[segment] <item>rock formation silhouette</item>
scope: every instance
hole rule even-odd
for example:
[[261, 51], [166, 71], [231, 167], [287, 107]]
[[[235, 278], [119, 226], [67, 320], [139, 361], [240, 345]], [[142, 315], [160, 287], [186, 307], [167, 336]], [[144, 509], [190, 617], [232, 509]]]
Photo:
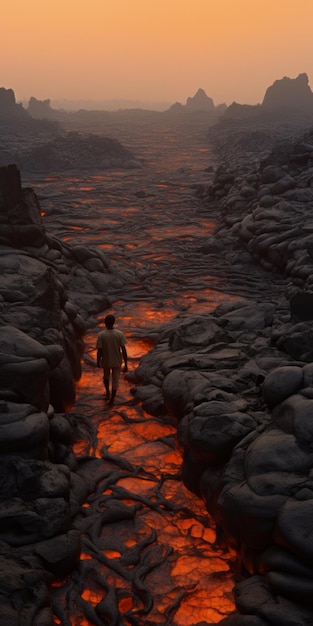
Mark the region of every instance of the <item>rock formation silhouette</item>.
[[272, 110], [282, 108], [294, 109], [300, 112], [303, 111], [309, 111], [313, 112], [313, 94], [309, 85], [309, 80], [306, 73], [300, 73], [297, 78], [293, 79], [286, 77], [275, 81], [266, 91], [262, 104], [262, 109]]
[[50, 99], [43, 100], [39, 100], [32, 96], [29, 101], [27, 110], [31, 117], [41, 119], [55, 119], [55, 111], [51, 108], [50, 103]]
[[17, 104], [16, 101], [14, 91], [11, 89], [7, 89], [1, 86], [0, 91], [0, 120], [3, 118], [20, 118], [25, 119], [28, 117], [27, 113], [21, 104]]
[[215, 110], [215, 106], [212, 98], [208, 97], [203, 89], [199, 88], [195, 95], [192, 97], [188, 97], [186, 103], [186, 109], [193, 110], [193, 111], [197, 110], [203, 110], [211, 112]]

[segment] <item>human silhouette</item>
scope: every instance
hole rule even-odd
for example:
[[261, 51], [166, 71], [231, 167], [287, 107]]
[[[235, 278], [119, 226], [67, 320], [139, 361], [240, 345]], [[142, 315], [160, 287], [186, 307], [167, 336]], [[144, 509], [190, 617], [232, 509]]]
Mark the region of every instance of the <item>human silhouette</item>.
[[[99, 333], [97, 340], [97, 367], [103, 367], [103, 380], [106, 392], [106, 398], [109, 402], [109, 405], [113, 405], [117, 390], [123, 361], [124, 361], [124, 372], [128, 372], [127, 361], [127, 351], [125, 345], [127, 341], [122, 331], [114, 327], [115, 321], [115, 316], [109, 313], [105, 318], [105, 324], [106, 328]], [[111, 394], [110, 393], [110, 376], [112, 381]]]

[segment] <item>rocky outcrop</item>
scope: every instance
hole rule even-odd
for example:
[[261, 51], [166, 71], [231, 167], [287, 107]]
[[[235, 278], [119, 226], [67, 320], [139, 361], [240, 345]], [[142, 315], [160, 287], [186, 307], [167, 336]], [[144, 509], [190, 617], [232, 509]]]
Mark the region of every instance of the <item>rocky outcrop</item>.
[[215, 109], [214, 103], [212, 98], [208, 97], [203, 89], [199, 88], [195, 95], [192, 97], [188, 97], [186, 103], [186, 110], [195, 111], [206, 111], [213, 112]]
[[311, 187], [313, 160], [313, 135], [310, 130], [298, 139], [277, 143], [273, 150], [253, 158], [248, 168], [245, 157], [245, 166], [240, 165], [240, 155], [236, 164], [233, 155], [228, 165], [217, 169], [213, 183], [196, 191], [209, 206], [218, 202], [219, 224], [216, 230], [214, 241], [229, 242], [228, 250], [229, 258], [245, 258], [261, 264], [266, 270], [281, 272], [290, 279], [290, 298], [299, 290], [311, 292], [312, 286], [312, 259], [311, 252], [312, 236], [309, 210], [313, 199]]
[[54, 121], [45, 119], [33, 119], [21, 104], [16, 104], [14, 92], [0, 87], [0, 131], [1, 135], [0, 158], [0, 167], [6, 167], [10, 163], [20, 164], [29, 150], [30, 146], [36, 146], [50, 141], [58, 135], [60, 131], [58, 124]]
[[[170, 416], [177, 421], [179, 441], [184, 453], [182, 473], [185, 484], [202, 498], [217, 523], [217, 539], [234, 548], [238, 555], [237, 570], [238, 582], [234, 590], [237, 609], [241, 612], [220, 622], [226, 626], [241, 624], [265, 626], [281, 623], [297, 626], [310, 624], [313, 618], [312, 589], [312, 532], [311, 513], [313, 502], [312, 479], [313, 455], [312, 424], [312, 386], [313, 336], [311, 226], [313, 147], [312, 130], [294, 140], [293, 129], [291, 135], [273, 149], [262, 152], [226, 151], [223, 166], [217, 168], [213, 181], [195, 191], [203, 200], [203, 211], [209, 215], [219, 213], [219, 224], [207, 244], [208, 251], [219, 250], [234, 272], [260, 263], [270, 278], [279, 273], [286, 278], [286, 296], [274, 302], [236, 301], [220, 305], [213, 313], [173, 322], [163, 328], [156, 346], [141, 362], [134, 379], [141, 386], [133, 388], [135, 397], [144, 398], [144, 408], [153, 414]], [[150, 394], [143, 393], [146, 385]]]
[[91, 486], [89, 480], [80, 475], [80, 467], [72, 451], [73, 416], [67, 413], [75, 399], [75, 383], [79, 378], [86, 318], [106, 306], [106, 295], [98, 296], [93, 281], [98, 275], [102, 277], [109, 271], [104, 256], [82, 246], [70, 247], [47, 234], [42, 222], [40, 205], [33, 189], [22, 189], [19, 171], [12, 165], [0, 170], [0, 452], [1, 480], [0, 493], [0, 588], [0, 620], [2, 624], [51, 626], [55, 623], [52, 614], [49, 587], [58, 578], [65, 578], [78, 563], [80, 555], [80, 532], [74, 528], [73, 521]]
[[[90, 133], [82, 135], [77, 132], [66, 132], [60, 125], [67, 120], [68, 114], [52, 110], [49, 100], [39, 101], [34, 98], [30, 99], [28, 110], [24, 109], [21, 104], [16, 104], [14, 91], [0, 88], [0, 129], [2, 142], [0, 148], [0, 166], [6, 167], [8, 163], [15, 163], [22, 173], [28, 172], [50, 173], [77, 169], [82, 170], [100, 170], [112, 168], [131, 169], [141, 167], [141, 162], [135, 158], [134, 154], [115, 139]], [[74, 118], [74, 127], [78, 126]]]
[[298, 113], [309, 111], [313, 114], [313, 94], [310, 88], [307, 73], [301, 73], [297, 78], [293, 79], [286, 77], [275, 81], [266, 91], [262, 104], [262, 108], [267, 110], [286, 109], [292, 109]]
[[[2, 303], [0, 314], [0, 323], [5, 327], [14, 325], [24, 333], [46, 345], [55, 344], [60, 346], [61, 351], [50, 380], [53, 404], [58, 410], [62, 410], [73, 402], [75, 390], [75, 382], [80, 376], [80, 359], [82, 347], [81, 338], [84, 331], [84, 323], [77, 309], [68, 302], [65, 288], [53, 267], [57, 267], [65, 273], [69, 272], [61, 252], [55, 248], [46, 235], [41, 219], [39, 203], [32, 189], [22, 190], [19, 172], [15, 166], [0, 169], [1, 202], [0, 207], [1, 231], [1, 244], [0, 265], [1, 269], [0, 292]], [[62, 373], [62, 394], [53, 382], [58, 378], [59, 362]]]
[[216, 107], [214, 104], [213, 99], [208, 96], [203, 89], [199, 88], [195, 95], [192, 97], [188, 97], [185, 106], [179, 102], [174, 103], [165, 113], [188, 114], [192, 114], [197, 113], [198, 115], [203, 113], [214, 115], [215, 118], [217, 113], [222, 113], [226, 109], [226, 105], [223, 104]]
[[11, 120], [14, 119], [17, 121], [20, 119], [26, 119], [28, 116], [26, 112], [23, 108], [21, 104], [17, 104], [16, 101], [14, 91], [11, 89], [6, 89], [2, 87], [0, 89], [0, 119], [7, 118]]
[[44, 143], [26, 150], [23, 156], [19, 161], [19, 165], [24, 171], [41, 172], [52, 172], [73, 170], [77, 169], [81, 170], [92, 169], [100, 170], [112, 168], [134, 168], [141, 167], [141, 165], [132, 152], [125, 148], [115, 139], [90, 134], [88, 135], [82, 135], [76, 132], [70, 132], [55, 138], [50, 142]]
[[[235, 588], [236, 607], [245, 614], [237, 623], [231, 618], [222, 623], [230, 626], [234, 623], [253, 624], [253, 614], [259, 626], [278, 623], [284, 613], [289, 614], [288, 623], [293, 625], [308, 624], [312, 616], [312, 562], [311, 513], [313, 498], [311, 479], [313, 460], [312, 427], [312, 371], [313, 349], [309, 337], [313, 336], [313, 321], [293, 323], [287, 303], [274, 304], [248, 301], [237, 301], [218, 306], [214, 312], [164, 327], [157, 345], [142, 361], [136, 372], [136, 381], [149, 388], [143, 407], [154, 415], [167, 414], [177, 420], [179, 441], [184, 455], [182, 474], [186, 486], [204, 499], [207, 509], [217, 523], [217, 539], [236, 549], [238, 556], [237, 577], [242, 580]], [[144, 397], [137, 386], [134, 390], [135, 397]], [[253, 601], [245, 590], [253, 587]]]
[[259, 152], [264, 149], [265, 143], [273, 145], [280, 135], [289, 136], [293, 130], [299, 135], [302, 129], [311, 125], [313, 118], [313, 94], [309, 85], [308, 77], [304, 72], [295, 79], [291, 79], [287, 77], [275, 81], [266, 91], [262, 103], [255, 105], [247, 105], [234, 102], [220, 115], [218, 128], [214, 128], [211, 132], [211, 140], [216, 132], [216, 150], [220, 152], [219, 142], [224, 143], [223, 134], [228, 135], [227, 152], [231, 149], [234, 153], [237, 148], [237, 143], [232, 145], [230, 134], [246, 146], [246, 150], [250, 151], [251, 138], [254, 138], [255, 147], [254, 151]]
[[35, 97], [31, 97], [29, 101], [27, 110], [29, 114], [32, 118], [39, 119], [56, 119], [55, 114], [56, 112], [51, 108], [50, 103], [50, 99], [43, 100], [39, 100]]

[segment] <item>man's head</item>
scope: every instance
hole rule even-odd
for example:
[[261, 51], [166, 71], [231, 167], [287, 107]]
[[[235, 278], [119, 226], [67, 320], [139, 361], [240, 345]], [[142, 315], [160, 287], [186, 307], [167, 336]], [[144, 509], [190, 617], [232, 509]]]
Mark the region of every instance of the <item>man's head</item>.
[[105, 318], [105, 324], [107, 329], [113, 328], [115, 321], [115, 316], [111, 314], [108, 314]]

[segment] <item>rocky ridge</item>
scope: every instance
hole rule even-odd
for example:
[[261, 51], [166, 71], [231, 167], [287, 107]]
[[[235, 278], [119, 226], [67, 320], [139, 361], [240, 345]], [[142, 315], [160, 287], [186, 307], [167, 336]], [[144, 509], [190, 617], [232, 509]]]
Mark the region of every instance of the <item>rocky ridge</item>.
[[21, 105], [16, 103], [13, 90], [0, 88], [0, 130], [1, 134], [0, 151], [0, 166], [5, 166], [9, 163], [15, 163], [22, 173], [29, 172], [49, 173], [79, 169], [98, 170], [113, 168], [122, 168], [131, 169], [142, 166], [140, 161], [136, 159], [133, 153], [113, 138], [100, 136], [90, 133], [66, 132], [59, 123], [63, 119], [53, 118], [48, 115], [49, 101], [45, 101], [43, 106], [44, 112], [40, 117], [33, 117]]
[[262, 104], [263, 108], [272, 110], [277, 109], [288, 108], [298, 112], [307, 110], [312, 112], [313, 104], [313, 94], [310, 88], [307, 73], [298, 74], [298, 77], [294, 79], [287, 77], [275, 81], [266, 91]]
[[[239, 301], [221, 305], [212, 313], [164, 326], [157, 345], [142, 361], [136, 373], [136, 397], [144, 398], [146, 411], [170, 415], [177, 420], [179, 441], [184, 453], [182, 473], [186, 486], [202, 497], [217, 524], [217, 540], [234, 547], [239, 557], [236, 567], [238, 579], [234, 592], [238, 613], [220, 622], [226, 626], [310, 625], [313, 617], [312, 521], [311, 516], [313, 501], [312, 478], [313, 450], [312, 435], [313, 397], [312, 373], [313, 347], [312, 231], [311, 216], [312, 209], [313, 135], [311, 129], [296, 139], [295, 127], [285, 138], [279, 129], [280, 141], [277, 146], [263, 144], [261, 152], [255, 143], [247, 152], [240, 131], [232, 129], [237, 141], [236, 151], [229, 136], [231, 148], [227, 152], [227, 138], [223, 141], [223, 163], [216, 171], [214, 181], [195, 190], [203, 202], [203, 211], [218, 212], [218, 225], [212, 238], [208, 238], [208, 251], [218, 249], [237, 271], [258, 263], [266, 270], [271, 281], [271, 272], [278, 270], [286, 279], [286, 295], [276, 301]], [[149, 385], [149, 399], [144, 392], [145, 385]]]
[[[32, 189], [22, 188], [19, 172], [15, 165], [0, 168], [0, 459], [2, 477], [0, 491], [0, 616], [1, 626], [19, 624], [43, 626], [54, 626], [49, 589], [56, 579], [66, 577], [77, 563], [80, 555], [80, 532], [73, 528], [73, 519], [92, 487], [83, 470], [84, 460], [79, 464], [72, 451], [72, 434], [76, 419], [67, 412], [75, 400], [75, 384], [81, 373], [80, 362], [84, 347], [83, 337], [92, 316], [109, 305], [106, 293], [110, 282], [116, 284], [116, 277], [111, 274], [110, 264], [101, 250], [68, 245], [47, 234], [43, 225], [38, 199]], [[96, 482], [98, 473], [96, 466], [93, 473]], [[100, 285], [105, 285], [102, 296]]]

